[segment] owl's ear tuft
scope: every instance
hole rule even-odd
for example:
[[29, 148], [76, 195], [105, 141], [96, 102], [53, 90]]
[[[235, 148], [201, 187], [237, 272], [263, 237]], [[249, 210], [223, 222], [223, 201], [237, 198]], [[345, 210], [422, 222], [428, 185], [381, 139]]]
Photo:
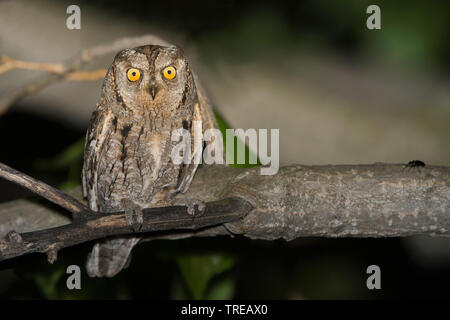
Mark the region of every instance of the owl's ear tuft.
[[183, 54], [183, 50], [179, 47], [175, 45], [170, 45], [172, 46], [167, 47], [169, 51], [173, 52], [177, 52]]
[[114, 61], [118, 62], [119, 61], [126, 60], [132, 55], [136, 53], [137, 52], [133, 49], [127, 48], [122, 50], [117, 53], [114, 59]]

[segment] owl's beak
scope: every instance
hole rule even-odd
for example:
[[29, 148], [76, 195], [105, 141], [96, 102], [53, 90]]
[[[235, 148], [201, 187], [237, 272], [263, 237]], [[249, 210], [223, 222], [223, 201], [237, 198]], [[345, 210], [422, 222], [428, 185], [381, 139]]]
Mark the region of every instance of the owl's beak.
[[150, 93], [152, 97], [153, 101], [154, 100], [157, 93], [157, 87], [155, 83], [152, 83], [150, 86]]

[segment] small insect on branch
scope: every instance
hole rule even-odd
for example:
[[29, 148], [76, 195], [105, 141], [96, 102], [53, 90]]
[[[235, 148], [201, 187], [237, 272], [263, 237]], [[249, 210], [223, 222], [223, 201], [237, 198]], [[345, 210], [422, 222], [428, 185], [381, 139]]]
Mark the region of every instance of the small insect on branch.
[[423, 161], [419, 160], [414, 160], [410, 161], [406, 164], [403, 166], [406, 168], [423, 167], [425, 167], [425, 163]]

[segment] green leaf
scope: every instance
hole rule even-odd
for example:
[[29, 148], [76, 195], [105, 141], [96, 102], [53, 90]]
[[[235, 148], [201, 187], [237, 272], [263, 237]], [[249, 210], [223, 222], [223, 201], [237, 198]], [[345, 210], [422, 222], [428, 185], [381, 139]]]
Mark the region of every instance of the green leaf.
[[[206, 255], [193, 255], [195, 254], [178, 257], [177, 260], [178, 266], [190, 292], [193, 299], [204, 299], [206, 296], [206, 291], [210, 282], [215, 276], [224, 272], [232, 268], [236, 260], [232, 256], [218, 254]], [[216, 296], [219, 294], [220, 288], [216, 288]]]
[[211, 300], [228, 300], [232, 299], [234, 292], [235, 284], [234, 280], [231, 276], [227, 276], [215, 282], [213, 282], [206, 296], [206, 299]]
[[46, 299], [59, 299], [60, 297], [58, 290], [58, 283], [63, 275], [65, 274], [65, 270], [61, 265], [56, 268], [50, 268], [50, 272], [36, 273], [33, 277], [36, 284], [39, 287]]
[[[226, 135], [226, 129], [231, 129], [231, 127], [225, 120], [218, 112], [214, 111], [217, 123], [221, 132], [223, 137], [224, 147], [227, 159], [233, 157], [233, 164], [229, 164], [230, 167], [237, 168], [248, 168], [257, 166], [261, 165], [259, 160], [256, 156], [257, 162], [256, 164], [249, 164], [250, 153], [255, 156], [244, 142], [236, 137], [234, 137], [234, 150], [228, 150], [226, 147], [227, 136]], [[245, 151], [245, 164], [237, 164], [237, 152], [238, 148], [242, 148], [243, 144]]]
[[68, 146], [61, 152], [53, 158], [45, 159], [41, 159], [37, 161], [36, 165], [38, 169], [47, 170], [54, 170], [67, 169], [75, 163], [79, 162], [83, 158], [84, 148], [84, 138], [82, 138]]
[[181, 276], [177, 275], [175, 277], [175, 281], [172, 281], [172, 286], [171, 290], [170, 299], [175, 300], [186, 300], [190, 299], [189, 295], [189, 291], [188, 293], [185, 286], [184, 287], [183, 279], [181, 279]]

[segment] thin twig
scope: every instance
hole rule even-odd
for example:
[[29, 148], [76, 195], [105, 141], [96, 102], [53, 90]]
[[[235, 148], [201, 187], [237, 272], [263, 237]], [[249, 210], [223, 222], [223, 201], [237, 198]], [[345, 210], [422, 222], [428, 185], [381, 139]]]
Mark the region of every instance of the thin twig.
[[67, 75], [66, 78], [67, 80], [80, 81], [95, 81], [104, 78], [106, 74], [107, 70], [105, 69], [97, 69], [99, 70], [91, 71], [77, 72], [73, 72]]
[[38, 71], [42, 71], [56, 73], [60, 73], [64, 71], [65, 67], [61, 64], [57, 64], [45, 63], [37, 62], [25, 61], [14, 59], [6, 55], [1, 55], [0, 58], [1, 65], [0, 66], [0, 74], [2, 74], [15, 69], [31, 70]]
[[93, 212], [88, 207], [65, 193], [41, 181], [35, 179], [8, 166], [0, 162], [0, 177], [15, 183], [48, 200], [66, 209], [72, 213], [75, 218], [81, 215], [91, 214]]
[[17, 60], [4, 55], [0, 57], [0, 62], [3, 62], [0, 65], [0, 75], [9, 71], [16, 69], [39, 71], [48, 72], [56, 74], [60, 74], [64, 73], [67, 80], [80, 81], [95, 81], [101, 79], [103, 79], [107, 71], [107, 70], [103, 68], [92, 71], [75, 71], [65, 74], [65, 67], [61, 64], [42, 63], [38, 62], [27, 61]]

